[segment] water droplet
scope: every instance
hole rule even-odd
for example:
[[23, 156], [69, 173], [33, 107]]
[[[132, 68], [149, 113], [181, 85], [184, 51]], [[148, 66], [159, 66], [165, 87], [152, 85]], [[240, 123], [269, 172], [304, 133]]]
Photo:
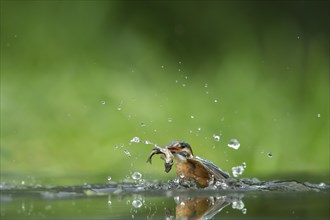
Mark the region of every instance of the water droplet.
[[181, 61], [179, 61], [179, 64], [181, 64]]
[[237, 150], [240, 146], [240, 144], [238, 140], [236, 139], [231, 139], [229, 143], [228, 142], [228, 147], [232, 148]]
[[246, 214], [247, 213], [247, 209], [245, 208], [242, 209], [242, 214]]
[[145, 123], [144, 122], [140, 122], [140, 126], [144, 127], [145, 125]]
[[215, 184], [217, 188], [226, 189], [230, 188], [229, 187], [225, 182], [217, 181]]
[[107, 180], [108, 178], [108, 181], [111, 181], [112, 177], [110, 176], [108, 176]]
[[198, 129], [197, 127], [197, 131], [201, 131], [201, 130], [200, 126]]
[[103, 100], [101, 101], [100, 101], [102, 105], [105, 105], [106, 103], [107, 102]]
[[22, 201], [21, 208], [24, 212], [25, 210], [25, 203], [23, 202]]
[[162, 65], [161, 67], [163, 70], [164, 66], [164, 65]]
[[172, 118], [168, 118], [168, 122], [171, 123], [173, 121]]
[[216, 99], [213, 101], [216, 103], [219, 101]]
[[246, 168], [247, 167], [245, 162], [242, 163], [243, 168]]
[[179, 73], [181, 70], [182, 69], [178, 69]]
[[232, 208], [235, 209], [241, 210], [245, 207], [244, 203], [240, 200], [236, 201], [233, 201], [232, 204]]
[[297, 37], [298, 41], [300, 38], [299, 34]]
[[186, 79], [188, 79], [188, 76], [183, 77]]
[[175, 79], [175, 83], [178, 83], [180, 81], [176, 80]]
[[192, 119], [196, 118], [192, 115], [189, 117]]
[[318, 186], [324, 188], [322, 187], [326, 187], [326, 184], [323, 182], [322, 182], [318, 184]]
[[49, 211], [50, 209], [51, 211], [52, 207], [51, 205], [47, 205], [46, 207], [45, 205], [45, 210]]
[[129, 151], [125, 149], [124, 152], [128, 157], [131, 157], [131, 155]]
[[318, 112], [317, 117], [320, 118], [321, 116], [320, 112], [319, 114]]
[[145, 140], [144, 143], [147, 144], [153, 144], [151, 141], [147, 140]]
[[112, 205], [112, 201], [110, 200], [108, 200], [108, 205], [111, 206]]
[[234, 177], [237, 177], [241, 175], [244, 171], [244, 167], [242, 166], [235, 166], [237, 167], [232, 167], [232, 172]]
[[142, 206], [142, 202], [139, 200], [133, 200], [132, 202], [132, 206], [136, 208], [141, 208]]
[[131, 179], [138, 180], [142, 178], [142, 174], [136, 171], [136, 172], [133, 173], [131, 177], [133, 178]]
[[206, 84], [205, 82], [204, 87], [207, 88], [208, 86], [207, 82]]
[[267, 154], [269, 158], [270, 158], [274, 155], [270, 152]]
[[138, 137], [132, 137], [134, 138], [129, 141], [132, 143], [137, 143], [141, 142], [140, 138]]
[[25, 185], [25, 181], [24, 180], [20, 182], [22, 183], [20, 184]]
[[182, 87], [186, 87], [186, 84], [182, 84]]
[[218, 135], [213, 134], [213, 137], [215, 141], [219, 142], [220, 140], [220, 136]]

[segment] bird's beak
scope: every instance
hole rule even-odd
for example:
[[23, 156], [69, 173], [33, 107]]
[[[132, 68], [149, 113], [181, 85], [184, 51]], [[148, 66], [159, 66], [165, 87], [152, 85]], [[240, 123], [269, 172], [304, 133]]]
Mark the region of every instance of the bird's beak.
[[169, 146], [166, 148], [172, 152], [170, 153], [177, 153], [181, 151], [182, 149], [182, 148], [174, 146]]

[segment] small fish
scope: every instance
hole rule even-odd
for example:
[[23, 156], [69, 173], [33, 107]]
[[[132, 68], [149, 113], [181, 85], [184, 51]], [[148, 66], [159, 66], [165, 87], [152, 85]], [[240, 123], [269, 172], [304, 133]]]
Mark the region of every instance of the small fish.
[[173, 165], [173, 156], [171, 152], [166, 148], [158, 147], [156, 146], [151, 152], [150, 156], [148, 157], [147, 162], [152, 163], [152, 157], [156, 154], [162, 154], [161, 157], [164, 161], [165, 172], [168, 173], [171, 169]]

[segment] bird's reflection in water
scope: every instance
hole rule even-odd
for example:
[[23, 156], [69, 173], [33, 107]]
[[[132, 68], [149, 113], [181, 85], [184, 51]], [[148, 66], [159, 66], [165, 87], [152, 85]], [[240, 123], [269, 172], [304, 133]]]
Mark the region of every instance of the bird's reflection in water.
[[[214, 196], [196, 197], [194, 198], [186, 196], [177, 196], [173, 198], [176, 204], [175, 213], [171, 213], [168, 209], [166, 213], [165, 219], [169, 220], [172, 219], [189, 220], [210, 219], [223, 210], [227, 206], [231, 204], [233, 208], [238, 209], [244, 209], [244, 203], [242, 201], [243, 196], [238, 194], [233, 195], [219, 196], [216, 197]], [[243, 204], [238, 207], [237, 204]]]

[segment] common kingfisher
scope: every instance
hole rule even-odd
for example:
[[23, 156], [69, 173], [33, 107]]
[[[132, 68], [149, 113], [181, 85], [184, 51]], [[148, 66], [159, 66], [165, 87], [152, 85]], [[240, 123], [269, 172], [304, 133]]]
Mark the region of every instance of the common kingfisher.
[[160, 147], [156, 146], [151, 153], [147, 161], [151, 163], [151, 159], [154, 154], [162, 154], [162, 158], [165, 162], [165, 172], [169, 172], [173, 164], [173, 157], [175, 162], [177, 176], [181, 179], [194, 180], [196, 183], [197, 187], [203, 188], [218, 182], [222, 183], [231, 176], [225, 172], [211, 162], [194, 155], [191, 147], [188, 143], [179, 141], [174, 141], [169, 145], [164, 147]]

